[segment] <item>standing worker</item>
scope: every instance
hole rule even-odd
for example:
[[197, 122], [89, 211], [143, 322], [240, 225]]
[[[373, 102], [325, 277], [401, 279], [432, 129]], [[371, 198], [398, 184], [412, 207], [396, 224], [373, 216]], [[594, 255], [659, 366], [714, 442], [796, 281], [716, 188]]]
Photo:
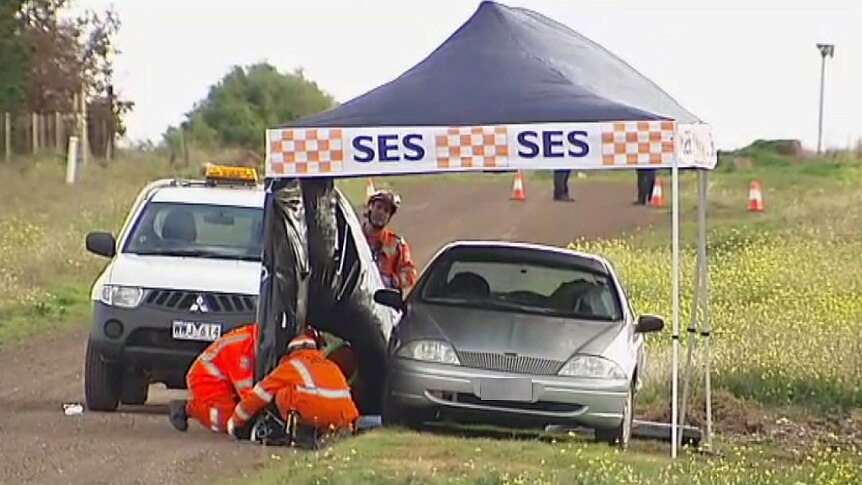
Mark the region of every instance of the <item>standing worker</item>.
[[359, 413], [352, 399], [349, 386], [339, 367], [325, 356], [321, 350], [324, 345], [323, 338], [315, 329], [308, 327], [304, 332], [292, 339], [277, 367], [258, 383], [253, 388], [236, 406], [227, 425], [229, 435], [238, 437], [256, 415], [274, 401], [282, 419], [289, 424], [293, 418], [299, 421], [295, 424], [323, 432], [351, 429], [359, 417]]
[[572, 170], [567, 169], [565, 170], [554, 170], [554, 184], [553, 199], [556, 201], [571, 201], [575, 200], [569, 195], [568, 181]]
[[655, 182], [656, 174], [656, 169], [637, 169], [637, 199], [635, 203], [637, 205], [648, 205], [651, 197]]
[[234, 329], [210, 344], [195, 360], [187, 373], [186, 379], [190, 400], [174, 400], [169, 403], [169, 421], [178, 431], [186, 431], [188, 427], [188, 416], [196, 419], [205, 427], [219, 433], [227, 433], [227, 423], [233, 412], [237, 401], [251, 392], [254, 378], [256, 344], [258, 331], [256, 323], [251, 323]]
[[385, 286], [389, 288], [399, 288], [405, 293], [414, 285], [417, 278], [417, 272], [411, 256], [410, 248], [406, 240], [386, 227], [400, 206], [400, 196], [388, 190], [377, 190], [367, 199], [365, 217], [363, 223], [363, 231], [370, 247], [375, 261], [376, 262]]

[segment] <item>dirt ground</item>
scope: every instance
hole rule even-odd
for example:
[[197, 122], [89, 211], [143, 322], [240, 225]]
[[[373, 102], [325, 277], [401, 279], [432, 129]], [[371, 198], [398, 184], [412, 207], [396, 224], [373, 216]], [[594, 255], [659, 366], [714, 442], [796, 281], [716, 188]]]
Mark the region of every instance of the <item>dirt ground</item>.
[[[192, 423], [187, 434], [174, 431], [166, 419], [166, 404], [171, 395], [160, 386], [152, 388], [147, 406], [121, 409], [114, 413], [90, 413], [74, 416], [64, 416], [62, 403], [83, 403], [82, 372], [87, 323], [75, 329], [30, 340], [15, 350], [0, 353], [0, 484], [182, 484], [207, 483], [250, 470], [270, 460], [274, 450], [232, 441]], [[526, 182], [527, 202], [510, 201], [511, 183], [448, 184], [442, 185], [423, 183], [402, 187], [405, 205], [393, 225], [411, 244], [417, 264], [424, 264], [439, 246], [453, 238], [498, 238], [564, 245], [576, 236], [594, 237], [613, 236], [656, 221], [660, 213], [651, 209], [632, 205], [635, 192], [634, 175], [629, 185], [572, 178], [571, 186], [576, 203], [552, 202], [550, 181]]]

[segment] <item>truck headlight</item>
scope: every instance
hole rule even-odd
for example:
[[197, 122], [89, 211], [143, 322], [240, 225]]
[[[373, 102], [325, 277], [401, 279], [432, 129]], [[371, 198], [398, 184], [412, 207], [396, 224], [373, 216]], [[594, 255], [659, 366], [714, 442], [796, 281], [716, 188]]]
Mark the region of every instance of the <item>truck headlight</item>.
[[581, 355], [573, 357], [563, 366], [557, 375], [564, 376], [591, 378], [596, 378], [614, 380], [625, 380], [626, 376], [620, 366], [610, 360], [596, 356]]
[[144, 292], [142, 288], [106, 284], [102, 288], [99, 295], [99, 301], [109, 306], [113, 306], [123, 308], [135, 308], [140, 304], [144, 296]]
[[452, 346], [444, 341], [428, 340], [418, 340], [407, 343], [398, 350], [397, 356], [422, 361], [432, 362], [455, 365], [460, 365], [460, 362]]

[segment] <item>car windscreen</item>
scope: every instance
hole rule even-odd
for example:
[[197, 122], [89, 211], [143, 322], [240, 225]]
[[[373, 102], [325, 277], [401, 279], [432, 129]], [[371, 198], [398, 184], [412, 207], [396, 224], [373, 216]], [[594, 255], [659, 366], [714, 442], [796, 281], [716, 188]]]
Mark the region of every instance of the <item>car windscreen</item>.
[[479, 256], [475, 254], [445, 258], [432, 268], [421, 292], [421, 301], [435, 303], [572, 318], [615, 322], [622, 319], [622, 309], [614, 284], [609, 276], [578, 265], [567, 265], [545, 260], [532, 260], [528, 258], [508, 257], [502, 253]]
[[127, 254], [179, 256], [257, 261], [261, 260], [263, 232], [263, 208], [164, 202], [150, 202], [145, 207], [131, 231], [124, 249]]

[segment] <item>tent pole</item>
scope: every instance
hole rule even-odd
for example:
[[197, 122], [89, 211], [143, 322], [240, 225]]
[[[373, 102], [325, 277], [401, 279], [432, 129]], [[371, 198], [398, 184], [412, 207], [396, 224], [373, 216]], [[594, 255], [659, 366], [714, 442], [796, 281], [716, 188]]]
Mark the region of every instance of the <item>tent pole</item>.
[[672, 170], [672, 293], [672, 319], [673, 323], [672, 334], [672, 417], [671, 431], [672, 445], [671, 455], [673, 459], [677, 457], [678, 431], [677, 427], [678, 421], [678, 364], [679, 342], [679, 222], [679, 176], [678, 157], [674, 156]]
[[701, 335], [704, 340], [703, 353], [705, 387], [706, 417], [705, 447], [708, 451], [712, 449], [712, 406], [711, 383], [711, 351], [710, 347], [711, 333], [711, 327], [709, 305], [709, 295], [707, 249], [706, 221], [708, 182], [708, 174], [706, 170], [700, 170], [699, 175], [698, 232], [698, 259], [702, 260], [700, 288], [699, 289], [703, 296], [702, 307], [702, 326]]
[[[696, 259], [694, 279], [694, 293], [691, 306], [690, 322], [687, 331], [686, 347], [687, 355], [683, 373], [683, 383], [680, 414], [680, 424], [684, 427], [686, 423], [686, 418], [691, 382], [694, 352], [697, 346], [698, 318], [698, 311], [701, 305], [702, 291], [701, 292], [702, 264], [702, 260], [700, 250], [700, 231], [698, 231], [698, 250], [696, 254]], [[701, 196], [700, 174], [701, 170], [698, 170], [698, 210], [700, 210], [701, 203], [700, 194]], [[682, 432], [679, 437], [679, 446], [682, 447]], [[700, 219], [698, 219], [698, 226], [700, 226]]]

